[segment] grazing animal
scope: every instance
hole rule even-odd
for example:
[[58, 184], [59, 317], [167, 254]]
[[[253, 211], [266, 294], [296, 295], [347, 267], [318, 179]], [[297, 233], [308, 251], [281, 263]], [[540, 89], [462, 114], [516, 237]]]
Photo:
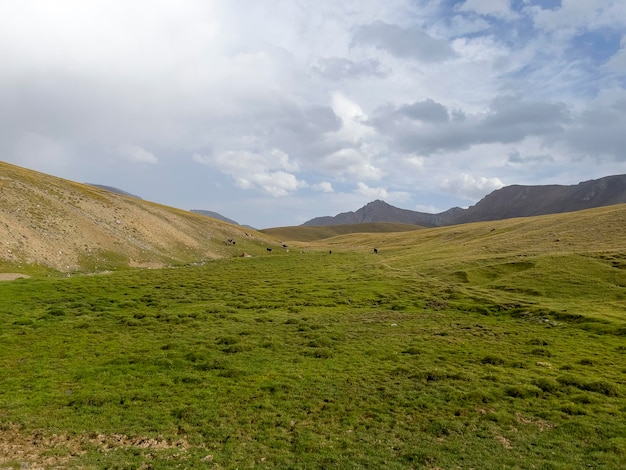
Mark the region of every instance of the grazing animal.
[[374, 254], [378, 254], [378, 252], [377, 248], [374, 248], [373, 251]]
[[332, 255], [332, 250], [329, 250], [329, 255]]
[[284, 248], [288, 248], [289, 247], [285, 244], [282, 244], [283, 249]]
[[267, 252], [271, 252], [272, 250], [272, 249], [268, 247], [267, 249], [266, 247]]

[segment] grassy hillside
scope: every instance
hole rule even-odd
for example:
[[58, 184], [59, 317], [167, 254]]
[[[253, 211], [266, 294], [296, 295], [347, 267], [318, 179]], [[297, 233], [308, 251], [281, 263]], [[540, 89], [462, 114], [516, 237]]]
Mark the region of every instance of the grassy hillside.
[[626, 249], [621, 232], [626, 223], [626, 205], [577, 213], [402, 233], [346, 235], [261, 257], [217, 260], [198, 266], [151, 270], [126, 270], [98, 276], [20, 279], [0, 284], [0, 370], [5, 371], [0, 389], [0, 464], [4, 469], [37, 466], [81, 468], [488, 468], [621, 468], [626, 460], [626, 364]]
[[[65, 180], [0, 162], [0, 271], [41, 272], [41, 267], [67, 272], [108, 270], [124, 267], [158, 267], [240, 255], [245, 252], [252, 255], [265, 254], [265, 246], [278, 246], [277, 241], [266, 235], [196, 214], [114, 193], [95, 187]], [[236, 243], [223, 243], [232, 238]]]
[[261, 232], [270, 235], [278, 239], [286, 241], [300, 241], [305, 242], [325, 239], [341, 235], [359, 233], [385, 233], [414, 231], [423, 228], [415, 225], [399, 223], [364, 223], [360, 224], [350, 224], [327, 226], [296, 226], [272, 228], [259, 230]]

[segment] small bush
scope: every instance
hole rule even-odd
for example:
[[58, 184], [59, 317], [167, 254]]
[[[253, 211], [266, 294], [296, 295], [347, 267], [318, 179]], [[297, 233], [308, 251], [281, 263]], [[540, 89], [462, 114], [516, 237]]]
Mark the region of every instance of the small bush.
[[216, 340], [216, 344], [221, 345], [231, 345], [235, 344], [239, 342], [239, 339], [233, 336], [224, 336], [226, 337], [221, 337]]
[[505, 389], [505, 394], [510, 397], [517, 398], [525, 398], [538, 396], [542, 390], [540, 388], [533, 386], [510, 386]]
[[506, 362], [501, 358], [497, 356], [491, 355], [487, 355], [480, 360], [484, 364], [498, 365], [502, 365]]
[[536, 348], [531, 351], [531, 353], [532, 355], [545, 357], [551, 357], [551, 352], [548, 350], [544, 348]]
[[409, 348], [401, 352], [404, 354], [415, 355], [420, 355], [421, 353], [422, 352], [418, 349], [414, 347], [409, 347]]
[[536, 387], [540, 388], [543, 392], [552, 393], [559, 389], [559, 383], [554, 380], [546, 378], [539, 378], [535, 380], [534, 379], [533, 383]]
[[47, 310], [47, 313], [52, 316], [63, 316], [65, 315], [65, 311], [63, 309], [56, 307], [52, 307]]
[[586, 414], [585, 410], [580, 407], [573, 404], [568, 404], [561, 407], [559, 410], [568, 415], [575, 416], [579, 416], [584, 415]]
[[617, 387], [612, 383], [605, 381], [595, 381], [593, 382], [587, 383], [580, 387], [582, 390], [589, 391], [602, 394], [608, 396], [618, 396]]
[[233, 354], [243, 352], [249, 349], [249, 348], [241, 344], [232, 344], [227, 347], [222, 349], [223, 352], [229, 354]]
[[582, 379], [572, 375], [567, 375], [565, 376], [561, 376], [557, 378], [557, 381], [561, 384], [565, 386], [573, 386], [577, 388], [581, 388], [583, 386], [583, 382]]

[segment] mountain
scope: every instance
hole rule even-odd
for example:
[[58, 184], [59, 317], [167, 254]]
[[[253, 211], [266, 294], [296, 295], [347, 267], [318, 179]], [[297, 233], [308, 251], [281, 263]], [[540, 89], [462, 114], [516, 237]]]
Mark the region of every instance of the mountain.
[[567, 186], [559, 185], [528, 186], [516, 185], [504, 187], [489, 194], [475, 205], [467, 209], [457, 217], [455, 223], [461, 223], [494, 220], [569, 212], [617, 204], [626, 203], [626, 175], [615, 175]]
[[143, 199], [140, 197], [125, 191], [118, 188], [113, 187], [104, 185], [90, 183], [86, 183], [86, 184], [118, 194], [119, 194], [131, 197], [138, 199]]
[[205, 216], [120, 194], [89, 185], [78, 183], [0, 162], [0, 271], [19, 272], [41, 266], [64, 272], [92, 272], [127, 267], [159, 267], [192, 263], [247, 254], [255, 256], [267, 254], [266, 248], [281, 246], [275, 238], [246, 228], [225, 223]]
[[431, 214], [402, 209], [392, 206], [385, 202], [380, 200], [376, 200], [368, 204], [355, 212], [345, 212], [333, 217], [318, 217], [306, 222], [301, 225], [312, 226], [316, 226], [371, 223], [380, 222], [400, 223], [418, 225], [425, 227], [432, 227], [444, 225], [451, 225], [450, 221], [454, 220], [462, 209], [458, 208], [454, 208], [439, 214]]
[[191, 210], [190, 212], [202, 215], [216, 219], [231, 224], [236, 225], [240, 225], [239, 223], [220, 214], [216, 212], [205, 210]]
[[573, 185], [543, 185], [531, 186], [515, 185], [504, 187], [489, 194], [475, 205], [465, 209], [456, 207], [437, 214], [431, 214], [397, 208], [379, 200], [370, 203], [354, 212], [341, 213], [335, 216], [318, 217], [305, 222], [304, 226], [319, 226], [381, 222], [398, 222], [419, 225], [425, 227], [435, 227], [482, 221], [499, 220], [518, 217], [525, 217], [575, 211], [616, 204], [626, 203], [626, 175], [616, 175], [588, 181]]

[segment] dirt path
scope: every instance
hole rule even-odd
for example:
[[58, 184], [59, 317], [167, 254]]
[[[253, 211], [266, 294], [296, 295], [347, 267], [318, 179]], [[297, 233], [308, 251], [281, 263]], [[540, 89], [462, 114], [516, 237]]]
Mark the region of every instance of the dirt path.
[[7, 281], [14, 280], [20, 278], [30, 278], [30, 276], [25, 274], [17, 273], [0, 273], [0, 281]]

